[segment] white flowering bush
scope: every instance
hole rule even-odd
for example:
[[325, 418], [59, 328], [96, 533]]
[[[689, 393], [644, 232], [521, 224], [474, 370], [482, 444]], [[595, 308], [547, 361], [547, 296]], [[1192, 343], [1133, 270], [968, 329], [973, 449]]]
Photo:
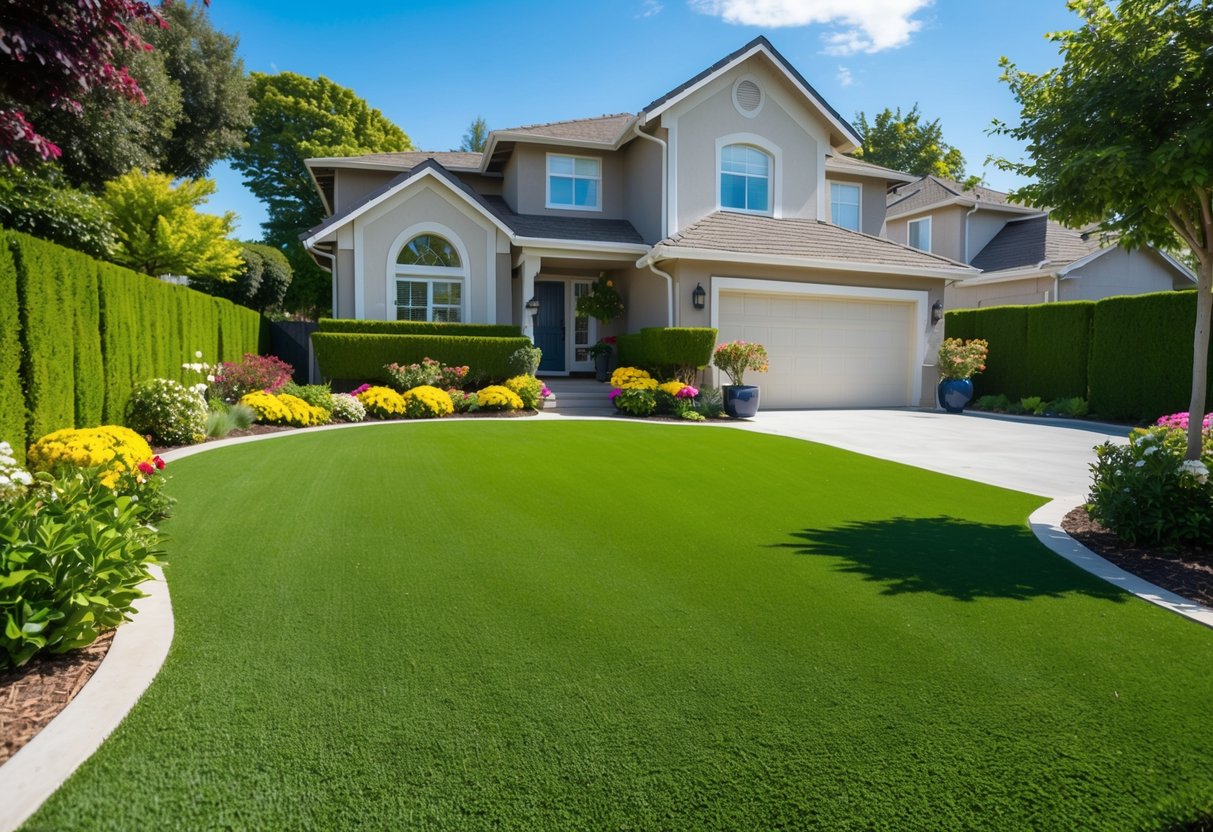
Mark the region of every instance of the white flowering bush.
[[31, 474], [26, 470], [18, 465], [14, 456], [12, 446], [6, 442], [0, 442], [0, 502], [6, 502], [22, 495], [33, 482]]
[[151, 437], [156, 444], [167, 445], [185, 445], [202, 442], [206, 438], [207, 405], [202, 395], [171, 379], [158, 378], [140, 383], [135, 387], [127, 407], [126, 425], [137, 433]]
[[332, 394], [331, 401], [331, 413], [333, 421], [348, 422], [359, 422], [366, 419], [366, 408], [357, 398], [349, 394]]
[[1201, 460], [1185, 460], [1186, 433], [1173, 427], [1159, 426], [1132, 431], [1127, 445], [1106, 444], [1096, 448], [1097, 462], [1092, 466], [1093, 480], [1087, 508], [1092, 518], [1113, 531], [1125, 542], [1154, 546], [1194, 543], [1213, 539], [1213, 484], [1209, 475], [1213, 465], [1213, 436], [1206, 432]]
[[[190, 371], [199, 375], [202, 379], [188, 387], [205, 401], [210, 397], [211, 386], [216, 382], [215, 366], [200, 360], [182, 364], [182, 369]], [[195, 351], [194, 355], [195, 359], [203, 359], [203, 351]]]

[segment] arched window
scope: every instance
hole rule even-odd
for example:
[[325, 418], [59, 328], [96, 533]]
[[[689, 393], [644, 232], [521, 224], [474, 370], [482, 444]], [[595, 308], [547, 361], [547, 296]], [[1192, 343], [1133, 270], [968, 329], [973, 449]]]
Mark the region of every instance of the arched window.
[[771, 213], [771, 180], [772, 160], [769, 154], [751, 145], [743, 144], [729, 144], [720, 149], [720, 205], [721, 209], [760, 213]]
[[438, 322], [461, 322], [463, 318], [463, 291], [466, 273], [457, 249], [449, 240], [437, 234], [427, 232], [412, 237], [401, 249], [396, 259], [395, 276], [396, 299], [396, 320]]

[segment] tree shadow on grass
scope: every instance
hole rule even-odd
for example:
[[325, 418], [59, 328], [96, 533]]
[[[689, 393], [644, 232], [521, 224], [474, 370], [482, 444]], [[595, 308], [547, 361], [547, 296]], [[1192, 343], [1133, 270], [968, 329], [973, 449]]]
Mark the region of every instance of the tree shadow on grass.
[[1076, 593], [1122, 603], [1130, 596], [1040, 548], [1030, 530], [1021, 526], [989, 525], [942, 516], [931, 518], [900, 518], [863, 522], [851, 522], [829, 529], [806, 529], [790, 534], [796, 540], [772, 545], [802, 555], [828, 556], [838, 560], [837, 570], [883, 585], [882, 594], [931, 593], [963, 601], [991, 598], [1025, 600], [1041, 597], [1057, 598]]

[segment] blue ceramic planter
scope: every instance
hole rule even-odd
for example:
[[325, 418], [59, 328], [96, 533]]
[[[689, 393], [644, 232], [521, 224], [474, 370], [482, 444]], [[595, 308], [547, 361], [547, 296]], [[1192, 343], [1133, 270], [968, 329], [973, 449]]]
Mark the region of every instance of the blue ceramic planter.
[[970, 379], [942, 379], [939, 384], [937, 392], [938, 404], [948, 413], [961, 413], [972, 398], [973, 394], [973, 385]]
[[750, 385], [726, 385], [722, 388], [724, 395], [724, 406], [726, 414], [732, 418], [745, 419], [755, 416], [759, 407], [759, 387]]

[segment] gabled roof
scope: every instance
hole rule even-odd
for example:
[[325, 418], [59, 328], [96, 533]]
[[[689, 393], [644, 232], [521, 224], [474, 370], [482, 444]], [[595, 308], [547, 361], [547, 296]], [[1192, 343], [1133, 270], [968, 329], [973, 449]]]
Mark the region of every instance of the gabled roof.
[[318, 167], [339, 164], [343, 167], [363, 167], [375, 169], [390, 169], [409, 170], [419, 165], [428, 159], [434, 159], [448, 170], [467, 172], [478, 172], [481, 164], [481, 154], [475, 152], [453, 151], [406, 151], [402, 152], [374, 153], [348, 157], [327, 157], [306, 159], [304, 163], [311, 167]]
[[917, 180], [916, 176], [877, 165], [847, 155], [828, 152], [825, 163], [826, 172], [836, 172], [868, 178], [878, 178], [894, 182], [911, 183]]
[[890, 218], [924, 212], [929, 209], [949, 204], [971, 206], [979, 203], [997, 207], [1003, 210], [1016, 213], [1042, 213], [1037, 209], [1010, 203], [1006, 193], [980, 186], [967, 189], [960, 183], [932, 175], [928, 175], [908, 184], [895, 188], [888, 196], [886, 216]]
[[911, 275], [963, 278], [977, 273], [971, 267], [879, 237], [853, 231], [819, 220], [795, 218], [777, 218], [718, 210], [657, 244], [648, 259], [712, 259], [726, 261], [797, 265], [858, 271], [872, 271]]
[[556, 141], [574, 141], [604, 145], [613, 147], [617, 145], [627, 132], [636, 118], [635, 114], [623, 113], [596, 117], [522, 126], [493, 131], [499, 139], [506, 138], [538, 140], [550, 139]]
[[972, 260], [972, 265], [986, 273], [1005, 270], [1065, 265], [1085, 257], [1100, 249], [1099, 238], [1083, 239], [1082, 232], [1064, 227], [1042, 215], [1008, 222]]
[[410, 170], [401, 173], [339, 214], [332, 216], [300, 235], [301, 241], [308, 247], [424, 177], [433, 177], [443, 182], [469, 205], [519, 245], [536, 240], [555, 240], [617, 246], [628, 246], [639, 250], [646, 249], [641, 236], [628, 221], [592, 218], [522, 215], [514, 213], [500, 197], [481, 195], [441, 165], [437, 160], [430, 158]]
[[791, 63], [780, 54], [765, 36], [759, 36], [652, 102], [643, 109], [642, 114], [646, 123], [717, 77], [757, 54], [764, 55], [808, 101], [811, 107], [819, 112], [830, 123], [840, 141], [830, 143], [847, 151], [862, 142], [857, 132], [812, 86]]

